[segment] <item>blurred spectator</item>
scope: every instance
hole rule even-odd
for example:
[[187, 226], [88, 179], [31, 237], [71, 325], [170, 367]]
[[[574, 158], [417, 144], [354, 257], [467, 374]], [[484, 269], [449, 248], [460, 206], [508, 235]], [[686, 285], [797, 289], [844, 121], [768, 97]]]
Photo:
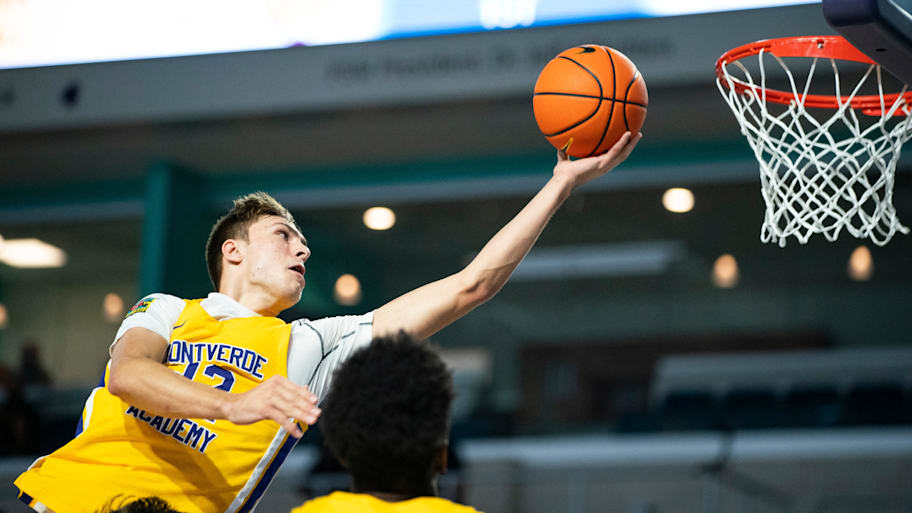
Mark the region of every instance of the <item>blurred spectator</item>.
[[41, 363], [40, 352], [40, 347], [36, 339], [26, 339], [23, 344], [21, 351], [21, 356], [20, 367], [18, 373], [18, 381], [22, 386], [37, 385], [42, 385], [47, 386], [51, 384], [51, 377]]
[[0, 442], [0, 453], [8, 455], [33, 455], [40, 452], [41, 419], [36, 406], [43, 394], [44, 389], [52, 382], [50, 376], [40, 362], [40, 348], [37, 340], [30, 338], [24, 341], [21, 350], [20, 366], [15, 373], [4, 367], [0, 367], [0, 413], [4, 421], [0, 425], [0, 434], [3, 438]]
[[0, 453], [8, 455], [20, 455], [24, 454], [31, 455], [38, 453], [40, 419], [34, 406], [25, 399], [22, 387], [13, 382], [12, 387], [6, 390], [6, 397], [0, 409], [3, 421], [0, 425]]
[[8, 391], [14, 387], [16, 382], [16, 375], [6, 366], [0, 363], [0, 403], [3, 402]]

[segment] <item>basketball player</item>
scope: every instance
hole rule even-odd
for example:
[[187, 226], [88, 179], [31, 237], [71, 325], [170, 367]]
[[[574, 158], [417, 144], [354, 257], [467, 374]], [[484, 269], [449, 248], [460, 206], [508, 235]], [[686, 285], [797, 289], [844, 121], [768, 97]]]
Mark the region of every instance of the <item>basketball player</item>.
[[477, 510], [438, 497], [436, 480], [439, 474], [446, 472], [450, 406], [453, 396], [452, 377], [438, 355], [426, 344], [414, 341], [403, 332], [395, 337], [376, 338], [370, 345], [355, 352], [337, 371], [332, 389], [325, 401], [320, 424], [325, 444], [352, 476], [352, 493], [338, 492], [306, 502], [291, 513], [333, 512], [338, 513], [390, 513], [412, 511], [431, 513], [471, 513]]
[[184, 513], [250, 512], [302, 432], [302, 424], [313, 424], [321, 412], [317, 405], [328, 392], [334, 369], [359, 347], [376, 337], [403, 330], [423, 340], [494, 296], [532, 246], [545, 226], [574, 188], [608, 172], [628, 157], [642, 135], [627, 133], [604, 155], [570, 161], [561, 151], [551, 179], [519, 213], [490, 240], [466, 269], [412, 291], [366, 314], [309, 321], [304, 319], [288, 324], [275, 316], [299, 302], [305, 283], [305, 264], [311, 251], [288, 210], [261, 192], [236, 200], [233, 209], [213, 226], [206, 250], [207, 265], [216, 292], [201, 300], [186, 300], [164, 294], [148, 295], [131, 309], [115, 337], [105, 375], [88, 400], [75, 438], [62, 448], [38, 460], [15, 481], [21, 500], [39, 512], [90, 513], [114, 491], [138, 497], [159, 496]]

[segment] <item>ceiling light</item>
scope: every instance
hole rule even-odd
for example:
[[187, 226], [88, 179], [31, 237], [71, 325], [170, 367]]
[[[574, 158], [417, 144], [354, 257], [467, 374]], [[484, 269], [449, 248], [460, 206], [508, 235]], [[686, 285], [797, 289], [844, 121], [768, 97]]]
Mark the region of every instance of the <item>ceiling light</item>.
[[57, 247], [37, 239], [29, 238], [27, 239], [6, 239], [0, 249], [0, 261], [14, 267], [25, 268], [46, 268], [61, 267], [67, 262], [66, 252]]
[[343, 274], [336, 281], [334, 289], [334, 298], [337, 303], [344, 306], [352, 306], [357, 304], [361, 301], [362, 295], [361, 286], [359, 281], [353, 274]]
[[115, 293], [107, 293], [104, 298], [102, 308], [103, 318], [108, 322], [117, 322], [122, 318], [124, 311], [124, 303], [122, 297]]
[[669, 212], [682, 213], [690, 211], [694, 205], [694, 198], [693, 194], [689, 189], [683, 188], [672, 188], [665, 191], [662, 198], [663, 205]]
[[873, 259], [869, 249], [865, 245], [860, 245], [851, 254], [848, 262], [847, 271], [850, 278], [856, 281], [867, 281], [872, 277], [873, 271]]
[[363, 222], [369, 229], [376, 230], [386, 230], [394, 226], [396, 219], [395, 213], [390, 209], [386, 207], [373, 207], [366, 210], [363, 215]]
[[713, 285], [720, 288], [732, 288], [736, 286], [739, 280], [739, 270], [737, 262], [734, 256], [730, 254], [723, 254], [717, 258], [713, 266], [712, 279]]

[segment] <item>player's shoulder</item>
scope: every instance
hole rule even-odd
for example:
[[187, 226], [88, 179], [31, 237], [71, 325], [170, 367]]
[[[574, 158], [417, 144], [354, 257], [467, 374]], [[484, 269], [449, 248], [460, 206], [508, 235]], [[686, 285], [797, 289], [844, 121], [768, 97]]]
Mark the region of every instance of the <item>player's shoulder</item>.
[[144, 296], [133, 305], [125, 316], [128, 318], [133, 315], [146, 312], [151, 308], [165, 308], [169, 310], [178, 309], [182, 310], [186, 304], [185, 300], [176, 296], [164, 293], [152, 293]]
[[350, 493], [337, 491], [327, 495], [314, 498], [291, 510], [291, 513], [343, 513], [361, 511], [361, 504], [356, 500], [356, 495]]
[[358, 340], [366, 336], [370, 336], [373, 317], [373, 311], [365, 314], [329, 317], [313, 320], [302, 318], [292, 322], [292, 335], [296, 340], [301, 338], [319, 341], [324, 353], [331, 350], [339, 342], [347, 339]]
[[422, 507], [423, 510], [429, 513], [481, 513], [473, 507], [457, 503], [441, 497], [435, 497], [431, 498], [425, 498], [426, 500]]
[[405, 512], [420, 511], [428, 513], [482, 513], [472, 507], [456, 503], [440, 497], [421, 497], [400, 503], [389, 503], [366, 494], [337, 491], [328, 495], [315, 498], [308, 501], [291, 511], [291, 513], [361, 513], [369, 511], [401, 511]]

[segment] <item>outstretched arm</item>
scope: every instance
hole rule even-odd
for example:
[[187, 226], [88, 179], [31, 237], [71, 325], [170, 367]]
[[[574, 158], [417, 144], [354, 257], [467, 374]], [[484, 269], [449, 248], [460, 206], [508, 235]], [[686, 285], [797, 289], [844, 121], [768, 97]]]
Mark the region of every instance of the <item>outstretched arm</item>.
[[162, 364], [168, 345], [166, 340], [152, 330], [136, 327], [128, 330], [113, 347], [107, 387], [110, 392], [137, 407], [172, 417], [180, 417], [226, 419], [237, 424], [249, 424], [262, 420], [272, 419], [297, 438], [303, 434], [291, 418], [311, 424], [315, 422], [320, 412], [316, 405], [317, 397], [305, 387], [299, 386], [281, 376], [274, 376], [245, 393], [229, 393], [185, 378]]
[[559, 151], [553, 176], [526, 206], [490, 240], [468, 266], [459, 272], [411, 291], [377, 309], [374, 314], [373, 333], [375, 337], [403, 330], [418, 338], [427, 338], [491, 298], [499, 291], [534, 244], [551, 218], [575, 188], [608, 172], [627, 158], [643, 135], [626, 133], [608, 152], [599, 156], [571, 161], [564, 152]]

